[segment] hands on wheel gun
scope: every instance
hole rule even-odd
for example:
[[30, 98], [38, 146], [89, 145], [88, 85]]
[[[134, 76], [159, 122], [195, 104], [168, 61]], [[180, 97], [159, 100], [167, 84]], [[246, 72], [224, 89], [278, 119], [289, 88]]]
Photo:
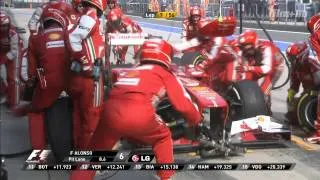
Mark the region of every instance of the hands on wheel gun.
[[122, 64], [125, 62], [124, 59], [121, 58], [121, 56], [123, 49], [121, 46], [115, 46], [112, 51], [115, 57], [116, 61], [116, 63], [117, 65]]
[[88, 75], [94, 79], [95, 81], [99, 81], [100, 76], [102, 71], [102, 60], [103, 59], [100, 58], [96, 59], [92, 68], [92, 70], [90, 74], [90, 68], [85, 68], [87, 67], [83, 65], [78, 61], [76, 60], [72, 61], [70, 70], [76, 73], [79, 73], [84, 72], [84, 74]]
[[297, 93], [296, 91], [292, 89], [288, 89], [287, 103], [290, 104], [292, 104], [294, 100], [294, 98]]
[[103, 59], [99, 58], [95, 60], [92, 73], [92, 78], [93, 76], [94, 81], [99, 81], [100, 75], [101, 77], [102, 69], [102, 60]]

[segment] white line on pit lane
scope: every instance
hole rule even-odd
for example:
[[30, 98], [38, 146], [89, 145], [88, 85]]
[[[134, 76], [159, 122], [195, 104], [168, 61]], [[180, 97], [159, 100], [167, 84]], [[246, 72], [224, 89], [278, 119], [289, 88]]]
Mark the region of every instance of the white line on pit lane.
[[[310, 33], [302, 32], [289, 31], [275, 30], [266, 29], [267, 31], [274, 32], [284, 33], [299, 34], [306, 35], [310, 35]], [[242, 28], [245, 29], [250, 29], [258, 31], [264, 31], [262, 29], [252, 28]], [[239, 29], [239, 27], [236, 28]]]
[[[290, 31], [276, 30], [272, 30], [268, 29], [267, 31], [274, 32], [284, 33], [299, 34], [308, 35], [311, 33], [301, 32]], [[165, 21], [178, 22], [182, 22], [180, 21], [174, 20], [162, 19], [158, 19], [156, 18], [151, 20]], [[245, 29], [249, 29], [259, 31], [263, 31], [262, 29], [254, 28], [243, 28]], [[140, 16], [137, 16], [131, 15], [129, 16], [136, 17], [142, 19], [146, 19]], [[181, 29], [181, 28], [169, 26], [169, 27], [174, 28], [176, 28]], [[167, 25], [163, 25], [161, 26], [165, 26]], [[239, 29], [239, 27], [236, 28]]]

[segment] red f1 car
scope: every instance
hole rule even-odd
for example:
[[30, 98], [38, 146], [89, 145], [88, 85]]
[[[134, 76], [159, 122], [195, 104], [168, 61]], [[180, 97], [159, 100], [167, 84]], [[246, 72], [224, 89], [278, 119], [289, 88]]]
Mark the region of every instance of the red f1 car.
[[[173, 108], [168, 100], [164, 100], [157, 108], [157, 112], [166, 122], [171, 129], [175, 152], [186, 152], [195, 151], [200, 152], [202, 157], [220, 154], [227, 156], [232, 152], [239, 152], [243, 146], [262, 143], [277, 143], [283, 140], [290, 140], [291, 134], [287, 126], [273, 120], [267, 113], [263, 94], [256, 82], [246, 80], [232, 83], [224, 89], [224, 93], [218, 93], [205, 83], [203, 83], [204, 76], [200, 75], [192, 68], [181, 66], [171, 65], [174, 72], [179, 78], [191, 96], [199, 106], [205, 117], [200, 127], [196, 129], [190, 129], [181, 115]], [[71, 122], [72, 106], [68, 98], [62, 98], [57, 101], [55, 105], [46, 112], [46, 124], [48, 131], [48, 139], [54, 154], [58, 160], [62, 160], [72, 147], [72, 120]], [[117, 80], [117, 74], [127, 70], [126, 68], [113, 68], [111, 73], [107, 71], [106, 76], [112, 75], [112, 79]], [[136, 146], [135, 151], [151, 151], [151, 147], [140, 146]], [[116, 45], [115, 40], [117, 39], [115, 35], [109, 45]], [[222, 28], [221, 33], [229, 32]], [[217, 31], [213, 32], [208, 32], [208, 34], [217, 33]], [[135, 38], [146, 37], [142, 36], [135, 36]], [[212, 24], [217, 25], [217, 21]]]
[[[183, 118], [179, 113], [174, 110], [169, 101], [165, 100], [159, 105], [157, 113], [165, 120], [172, 131], [172, 137], [175, 141], [174, 149], [178, 152], [195, 151], [199, 151], [202, 156], [212, 155], [217, 153], [227, 155], [231, 152], [239, 151], [243, 145], [250, 145], [276, 143], [283, 140], [290, 140], [291, 133], [287, 126], [274, 121], [270, 116], [267, 116], [267, 109], [263, 94], [255, 81], [245, 80], [244, 79], [251, 79], [243, 76], [232, 82], [230, 78], [223, 82], [218, 79], [219, 72], [210, 75], [209, 79], [207, 74], [198, 71], [192, 66], [182, 66], [172, 65], [172, 69], [182, 82], [187, 90], [197, 103], [206, 117], [201, 127], [197, 130], [188, 128]], [[206, 25], [202, 30], [202, 34], [210, 36], [213, 34], [218, 34], [222, 36], [230, 35], [230, 29], [235, 28], [231, 26], [222, 30], [218, 28], [212, 28], [220, 25], [216, 21]], [[124, 68], [113, 68], [113, 77], [127, 69]], [[215, 66], [229, 67], [227, 66], [233, 62], [227, 62], [216, 62]], [[142, 151], [151, 150], [151, 148], [137, 148]], [[191, 59], [184, 59], [187, 61], [194, 60], [192, 56]], [[232, 24], [232, 18], [228, 23]], [[209, 29], [214, 29], [211, 31], [206, 31]], [[217, 79], [217, 81], [212, 81], [212, 79]], [[217, 92], [212, 89], [218, 90]]]
[[[189, 93], [197, 103], [206, 118], [199, 129], [192, 129], [188, 127], [186, 122], [180, 114], [175, 110], [168, 100], [165, 100], [159, 104], [157, 112], [171, 129], [174, 142], [174, 148], [175, 152], [186, 152], [195, 151], [199, 152], [202, 157], [210, 156], [220, 154], [227, 156], [231, 153], [238, 153], [246, 146], [261, 144], [275, 144], [286, 140], [290, 140], [291, 132], [286, 125], [274, 121], [274, 119], [267, 115], [263, 94], [256, 82], [245, 80], [232, 83], [225, 91], [224, 95], [220, 95], [205, 84], [198, 80], [200, 78], [198, 73], [191, 68], [181, 67], [172, 64], [172, 68]], [[117, 74], [125, 72], [127, 68], [113, 68], [113, 76], [116, 78]], [[151, 147], [139, 147], [134, 151], [151, 151]]]

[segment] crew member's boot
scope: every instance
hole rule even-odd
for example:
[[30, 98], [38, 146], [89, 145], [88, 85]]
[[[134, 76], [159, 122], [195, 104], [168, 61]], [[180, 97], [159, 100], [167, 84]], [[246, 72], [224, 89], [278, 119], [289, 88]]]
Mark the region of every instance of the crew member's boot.
[[296, 113], [296, 109], [297, 101], [295, 98], [293, 103], [292, 101], [291, 103], [287, 102], [287, 114], [286, 112], [285, 116], [287, 120], [287, 122], [291, 123], [289, 124], [295, 126], [299, 125], [299, 123], [296, 116], [297, 116]]
[[267, 112], [269, 116], [272, 116], [271, 105], [271, 95], [265, 95], [265, 101], [267, 108]]
[[310, 143], [317, 144], [315, 143], [320, 143], [320, 95], [318, 95], [318, 99], [317, 112], [317, 118], [314, 123], [315, 123], [315, 129], [316, 129], [313, 135], [309, 137], [305, 138], [305, 142], [306, 141]]
[[305, 138], [305, 141], [310, 142], [308, 143], [318, 144], [316, 143], [320, 144], [320, 124], [318, 119], [316, 122], [315, 120], [315, 124], [316, 130], [313, 135], [312, 135], [309, 137]]

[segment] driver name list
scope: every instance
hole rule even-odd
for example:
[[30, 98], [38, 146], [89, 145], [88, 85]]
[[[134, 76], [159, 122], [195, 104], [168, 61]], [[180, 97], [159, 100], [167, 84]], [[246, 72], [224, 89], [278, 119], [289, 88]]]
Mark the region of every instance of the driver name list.
[[257, 164], [252, 163], [248, 163], [236, 164], [237, 163], [219, 164], [215, 163], [215, 164], [210, 163], [204, 164], [158, 164], [150, 163], [146, 164], [140, 163], [115, 163], [83, 164], [79, 165], [73, 164], [55, 164], [51, 165], [47, 164], [38, 164], [26, 163], [24, 169], [27, 170], [178, 170], [176, 171], [183, 170], [199, 170], [197, 171], [206, 170], [216, 171], [219, 170], [262, 170], [266, 171], [279, 170], [292, 170], [296, 164], [292, 163], [277, 163], [273, 164], [255, 163]]

